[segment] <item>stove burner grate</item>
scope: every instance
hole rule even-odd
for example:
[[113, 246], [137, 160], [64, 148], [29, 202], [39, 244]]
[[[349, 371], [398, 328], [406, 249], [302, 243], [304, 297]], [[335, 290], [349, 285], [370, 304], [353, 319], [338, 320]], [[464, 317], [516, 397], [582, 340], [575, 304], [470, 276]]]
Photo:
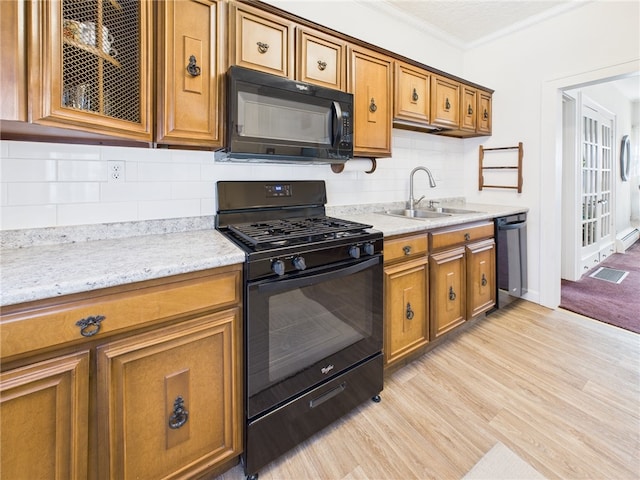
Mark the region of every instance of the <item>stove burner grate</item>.
[[348, 232], [362, 231], [373, 226], [346, 220], [324, 216], [318, 217], [308, 217], [273, 220], [266, 222], [255, 222], [230, 225], [228, 229], [255, 248], [264, 248], [294, 243], [301, 243], [327, 239], [336, 238]]

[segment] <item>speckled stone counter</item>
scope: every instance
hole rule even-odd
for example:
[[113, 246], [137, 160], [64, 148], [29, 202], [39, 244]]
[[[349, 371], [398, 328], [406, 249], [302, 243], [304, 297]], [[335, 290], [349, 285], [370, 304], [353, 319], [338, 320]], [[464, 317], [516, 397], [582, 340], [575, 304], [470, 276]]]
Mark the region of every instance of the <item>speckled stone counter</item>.
[[[0, 254], [0, 305], [4, 306], [131, 283], [244, 262], [244, 253], [213, 228], [213, 217], [204, 217], [197, 219], [165, 220], [142, 222], [9, 232], [3, 232]], [[524, 212], [527, 208], [458, 203], [447, 205], [479, 212], [429, 219], [415, 219], [391, 216], [375, 213], [386, 208], [402, 208], [402, 206], [388, 204], [327, 207], [327, 214], [371, 225], [387, 237]]]
[[405, 206], [401, 204], [391, 206], [387, 205], [370, 206], [336, 207], [327, 207], [327, 214], [345, 219], [372, 225], [374, 229], [381, 231], [385, 237], [423, 231], [441, 227], [450, 226], [458, 224], [483, 220], [490, 220], [494, 218], [528, 211], [527, 207], [514, 207], [457, 202], [444, 204], [438, 206], [447, 206], [469, 210], [477, 213], [467, 213], [427, 219], [399, 217], [378, 213], [388, 209], [400, 209]]
[[1, 291], [0, 306], [9, 305], [147, 280], [243, 262], [245, 257], [242, 251], [213, 229], [196, 231], [158, 234], [52, 245], [31, 246], [24, 248], [2, 248], [0, 260], [0, 283]]

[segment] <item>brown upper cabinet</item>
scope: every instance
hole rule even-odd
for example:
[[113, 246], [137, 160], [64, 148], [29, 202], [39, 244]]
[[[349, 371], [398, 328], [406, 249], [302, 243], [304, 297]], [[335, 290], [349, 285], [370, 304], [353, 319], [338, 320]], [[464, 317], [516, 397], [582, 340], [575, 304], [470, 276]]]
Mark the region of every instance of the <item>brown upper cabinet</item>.
[[440, 127], [458, 129], [460, 125], [460, 110], [459, 106], [460, 98], [460, 90], [461, 86], [459, 82], [437, 75], [432, 75], [431, 80], [431, 124]]
[[158, 46], [157, 77], [158, 81], [156, 141], [161, 144], [212, 147], [222, 147], [223, 80], [224, 68], [221, 58], [223, 51], [225, 30], [223, 4], [222, 0], [189, 0], [178, 2], [159, 2], [157, 12]]
[[0, 71], [0, 84], [2, 88], [0, 92], [0, 119], [4, 120], [27, 121], [27, 92], [26, 29], [24, 0], [0, 1], [0, 43], [2, 67]]
[[230, 10], [229, 61], [231, 65], [236, 65], [290, 78], [293, 78], [294, 27], [293, 23], [282, 17], [275, 16], [256, 8], [240, 3], [230, 3]]
[[423, 69], [401, 62], [395, 62], [394, 103], [394, 124], [404, 123], [408, 126], [424, 126], [429, 125], [430, 117], [429, 113], [430, 109], [430, 82], [431, 76], [429, 72]]
[[30, 5], [32, 31], [29, 58], [31, 79], [29, 93], [32, 121], [38, 124], [118, 137], [141, 141], [152, 141], [152, 107], [151, 103], [152, 81], [153, 22], [151, 2], [79, 2], [70, 0], [34, 2]]
[[2, 81], [0, 112], [2, 138], [65, 141], [182, 146], [211, 149], [224, 146], [224, 75], [229, 65], [238, 65], [355, 94], [354, 155], [380, 158], [391, 156], [391, 125], [456, 137], [492, 135], [492, 92], [369, 44], [298, 17], [266, 3], [249, 0], [167, 0], [160, 2], [125, 0], [82, 2], [75, 0], [16, 0], [0, 2]]
[[477, 125], [477, 89], [463, 84], [461, 85], [460, 102], [460, 128], [461, 130], [475, 133]]
[[345, 69], [346, 61], [345, 57], [346, 43], [338, 39], [314, 30], [303, 27], [297, 27], [296, 62], [296, 79], [313, 84], [344, 91], [346, 90]]
[[392, 62], [390, 58], [371, 50], [357, 46], [351, 45], [347, 48], [349, 53], [348, 72], [348, 92], [354, 93], [354, 156], [367, 157], [386, 157], [391, 155], [392, 88]]
[[491, 135], [492, 131], [492, 94], [489, 92], [480, 90], [478, 91], [477, 106], [477, 113], [478, 117], [477, 124], [477, 132], [482, 135]]

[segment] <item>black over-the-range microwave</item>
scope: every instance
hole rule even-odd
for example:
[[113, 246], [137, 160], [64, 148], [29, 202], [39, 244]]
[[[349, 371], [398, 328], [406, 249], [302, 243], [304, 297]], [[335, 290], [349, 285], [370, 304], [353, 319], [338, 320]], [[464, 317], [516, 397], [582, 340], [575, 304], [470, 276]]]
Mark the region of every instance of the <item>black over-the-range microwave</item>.
[[292, 163], [343, 163], [353, 157], [353, 95], [340, 91], [232, 65], [227, 72], [227, 124], [225, 149], [216, 153], [216, 159], [224, 161], [246, 161]]

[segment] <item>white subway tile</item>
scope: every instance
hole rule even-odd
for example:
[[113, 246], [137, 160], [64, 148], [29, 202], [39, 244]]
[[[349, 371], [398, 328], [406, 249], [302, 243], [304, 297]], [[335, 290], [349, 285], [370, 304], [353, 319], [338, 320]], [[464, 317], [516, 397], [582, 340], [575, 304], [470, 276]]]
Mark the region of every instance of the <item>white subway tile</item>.
[[59, 143], [29, 142], [11, 142], [9, 146], [9, 156], [13, 158], [48, 159], [88, 160], [100, 160], [100, 147], [89, 145], [78, 145]]
[[107, 202], [103, 203], [69, 204], [61, 204], [57, 206], [58, 212], [58, 225], [76, 225], [106, 223], [129, 221], [133, 221], [138, 219], [137, 210], [137, 204], [134, 202]]
[[56, 169], [57, 163], [55, 160], [37, 160], [14, 158], [2, 158], [0, 161], [0, 178], [2, 182], [43, 182], [56, 181], [57, 177], [57, 173]]
[[6, 230], [52, 227], [57, 225], [56, 207], [53, 205], [38, 205], [36, 206], [4, 206], [0, 208], [0, 229]]
[[175, 199], [173, 200], [147, 201], [139, 202], [138, 207], [140, 220], [187, 217], [196, 216], [200, 216], [200, 199]]
[[66, 181], [70, 182], [77, 181], [107, 181], [108, 179], [107, 162], [63, 160], [59, 160], [58, 163], [58, 177], [59, 181]]
[[140, 200], [153, 200], [166, 198], [165, 191], [169, 190], [170, 184], [157, 182], [151, 183], [125, 182], [109, 182], [100, 184], [100, 202], [136, 202]]

